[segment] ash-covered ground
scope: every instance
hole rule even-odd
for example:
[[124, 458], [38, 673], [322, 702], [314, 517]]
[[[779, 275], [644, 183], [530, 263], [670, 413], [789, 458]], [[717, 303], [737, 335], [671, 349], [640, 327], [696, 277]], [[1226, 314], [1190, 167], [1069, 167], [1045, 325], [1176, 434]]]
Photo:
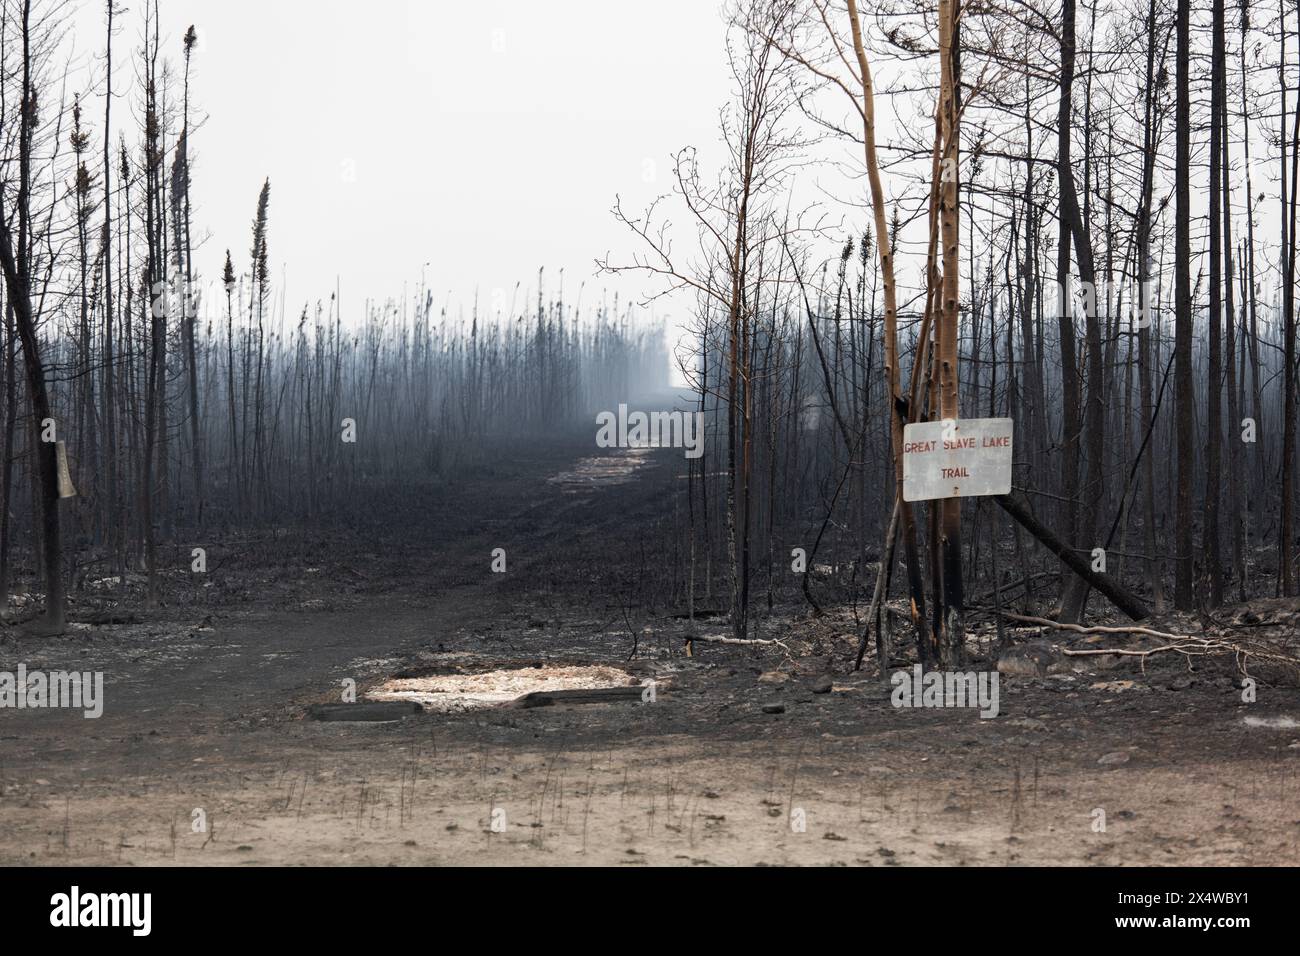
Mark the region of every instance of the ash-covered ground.
[[[985, 719], [973, 708], [898, 708], [872, 660], [852, 671], [864, 608], [842, 605], [813, 618], [804, 603], [779, 604], [757, 622], [756, 637], [780, 643], [739, 647], [684, 638], [725, 635], [726, 622], [703, 615], [694, 625], [642, 593], [655, 585], [656, 540], [681, 472], [680, 450], [595, 452], [576, 443], [529, 448], [462, 484], [415, 492], [391, 533], [275, 529], [211, 542], [207, 575], [190, 575], [179, 552], [163, 609], [147, 612], [109, 598], [72, 607], [82, 622], [61, 638], [31, 638], [14, 626], [0, 630], [0, 669], [102, 671], [105, 682], [102, 718], [62, 709], [0, 711], [0, 862], [39, 864], [467, 863], [472, 864], [1300, 864], [1300, 700], [1294, 688], [1262, 676], [1248, 695], [1230, 658], [1068, 656], [1062, 650], [1152, 646], [1151, 642], [1015, 627], [1000, 652], [990, 616], [970, 616], [971, 669], [994, 671], [1001, 652], [998, 716]], [[352, 681], [359, 701], [389, 680], [594, 667], [655, 692], [605, 701], [441, 709], [387, 722], [311, 720], [311, 705], [339, 702]], [[1220, 620], [1249, 620], [1253, 638], [1294, 636], [1293, 607], [1273, 602], [1222, 611]], [[1194, 619], [1164, 618], [1153, 628], [1197, 629]], [[507, 571], [491, 572], [493, 549], [506, 550]], [[902, 640], [893, 666], [907, 670], [911, 648]]]

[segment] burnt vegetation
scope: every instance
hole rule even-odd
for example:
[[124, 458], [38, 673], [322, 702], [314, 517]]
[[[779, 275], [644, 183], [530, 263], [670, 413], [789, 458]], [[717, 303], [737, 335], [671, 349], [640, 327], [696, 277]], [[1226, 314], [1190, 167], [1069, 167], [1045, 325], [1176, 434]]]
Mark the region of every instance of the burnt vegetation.
[[[967, 657], [972, 631], [1010, 641], [1012, 632], [1162, 620], [1163, 632], [1245, 634], [1230, 604], [1295, 597], [1295, 293], [1298, 10], [1156, 2], [1044, 5], [753, 0], [732, 5], [729, 52], [736, 93], [722, 113], [723, 162], [707, 173], [691, 148], [676, 155], [674, 192], [638, 215], [615, 206], [636, 247], [600, 265], [655, 278], [662, 293], [694, 298], [693, 350], [681, 363], [709, 423], [709, 458], [693, 464], [675, 532], [691, 541], [672, 588], [682, 604], [727, 605], [733, 639], [756, 636], [753, 611], [794, 595], [815, 615], [850, 602], [861, 638], [857, 664], [873, 639], [882, 673], [891, 661], [891, 638], [910, 646], [922, 662], [955, 663]], [[901, 496], [904, 427], [918, 422], [1005, 416], [1015, 421], [1014, 488], [1004, 497], [907, 502]], [[849, 169], [851, 197], [866, 202], [846, 215], [806, 196], [827, 163]], [[792, 548], [806, 552], [807, 576], [792, 575]]]
[[[0, 475], [0, 592], [34, 595], [7, 619], [55, 634], [92, 583], [100, 605], [165, 602], [165, 574], [184, 568], [190, 548], [261, 528], [357, 528], [356, 509], [382, 516], [386, 503], [476, 474], [523, 436], [570, 434], [597, 413], [663, 390], [670, 335], [645, 306], [665, 295], [688, 315], [674, 354], [688, 386], [676, 407], [705, 419], [705, 456], [686, 460], [636, 576], [642, 611], [725, 616], [732, 642], [772, 640], [792, 609], [851, 608], [860, 646], [843, 650], [860, 665], [870, 644], [882, 673], [905, 650], [927, 664], [963, 661], [972, 632], [1010, 641], [1010, 629], [1153, 620], [1173, 637], [1233, 627], [1226, 604], [1295, 596], [1296, 214], [1300, 143], [1300, 7], [1266, 12], [1216, 0], [1205, 10], [1163, 0], [1040, 4], [736, 0], [727, 13], [733, 97], [721, 113], [719, 162], [685, 148], [674, 157], [671, 193], [640, 213], [615, 204], [629, 243], [597, 262], [597, 272], [648, 278], [651, 301], [629, 302], [550, 275], [454, 308], [423, 285], [390, 301], [347, 302], [336, 289], [308, 302], [288, 302], [274, 275], [275, 191], [269, 179], [250, 200], [249, 236], [207, 238], [194, 213], [203, 184], [200, 33], [170, 39], [157, 0], [130, 14], [106, 2], [98, 55], [71, 70], [65, 4], [11, 0], [3, 5], [0, 255], [4, 268]], [[902, 500], [904, 427], [921, 422], [1004, 416], [1016, 422], [1013, 493], [989, 499]], [[807, 185], [827, 166], [848, 173], [846, 195], [806, 202]], [[219, 275], [201, 273], [201, 246], [230, 243]]]
[[102, 58], [76, 72], [105, 111], [93, 117], [62, 73], [68, 67], [70, 5], [23, 1], [3, 6], [3, 197], [0, 245], [4, 265], [3, 472], [0, 488], [0, 593], [24, 595], [6, 621], [53, 634], [65, 627], [68, 586], [73, 601], [154, 605], [167, 599], [162, 577], [189, 569], [190, 548], [269, 529], [356, 528], [357, 519], [388, 526], [396, 503], [474, 474], [520, 441], [566, 431], [628, 395], [653, 391], [667, 374], [662, 331], [632, 306], [597, 291], [565, 300], [563, 275], [548, 285], [545, 275], [455, 309], [423, 285], [396, 299], [345, 304], [336, 290], [307, 303], [287, 303], [273, 275], [274, 193], [269, 179], [249, 198], [250, 242], [231, 236], [220, 275], [201, 274], [192, 192], [202, 188], [202, 164], [193, 162], [191, 144], [203, 137], [192, 67], [203, 51], [195, 26], [169, 44], [156, 0], [129, 14], [117, 3], [103, 4]]

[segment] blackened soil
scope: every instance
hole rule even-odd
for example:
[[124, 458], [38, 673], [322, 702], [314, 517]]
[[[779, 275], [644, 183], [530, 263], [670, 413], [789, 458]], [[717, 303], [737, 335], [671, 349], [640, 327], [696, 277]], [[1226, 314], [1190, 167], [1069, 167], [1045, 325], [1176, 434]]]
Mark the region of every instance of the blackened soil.
[[[11, 863], [235, 864], [306, 863], [902, 864], [917, 863], [1295, 864], [1300, 862], [1300, 701], [1295, 690], [1261, 681], [1249, 703], [1229, 662], [1156, 654], [1143, 670], [1133, 659], [1071, 658], [1076, 667], [1041, 677], [1001, 676], [998, 716], [985, 720], [973, 709], [897, 708], [874, 669], [850, 670], [860, 624], [848, 607], [814, 618], [793, 601], [761, 616], [756, 635], [781, 644], [741, 647], [697, 641], [687, 657], [679, 559], [671, 529], [685, 470], [679, 451], [603, 452], [577, 442], [526, 446], [462, 484], [399, 489], [330, 521], [331, 532], [269, 527], [254, 535], [212, 537], [206, 575], [189, 573], [189, 548], [178, 546], [164, 609], [140, 611], [141, 623], [82, 626], [60, 638], [38, 639], [0, 630], [0, 669], [103, 671], [105, 714], [94, 721], [67, 710], [0, 710], [0, 861]], [[654, 700], [417, 716], [382, 724], [308, 721], [305, 708], [399, 674], [493, 669], [538, 661], [611, 663], [656, 686]], [[972, 656], [992, 646], [991, 625], [972, 621]], [[620, 480], [574, 480], [584, 458], [613, 458], [585, 472]], [[113, 605], [111, 587], [96, 601], [93, 588], [81, 599], [84, 610]], [[726, 621], [704, 618], [693, 633], [721, 637]], [[1069, 643], [1061, 634], [1024, 629], [1013, 636]], [[702, 594], [700, 607], [723, 607], [726, 596]], [[505, 550], [506, 572], [491, 571], [497, 548]]]

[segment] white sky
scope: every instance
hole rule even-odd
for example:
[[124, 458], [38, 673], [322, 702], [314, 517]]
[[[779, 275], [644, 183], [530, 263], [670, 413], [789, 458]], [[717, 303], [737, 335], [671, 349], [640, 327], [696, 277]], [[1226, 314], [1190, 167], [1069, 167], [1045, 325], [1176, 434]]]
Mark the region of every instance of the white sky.
[[[198, 263], [207, 279], [216, 278], [228, 246], [238, 270], [247, 270], [252, 217], [262, 180], [271, 177], [269, 248], [278, 285], [287, 286], [289, 314], [331, 293], [340, 276], [346, 316], [356, 317], [364, 297], [383, 299], [415, 288], [423, 266], [434, 295], [468, 307], [477, 287], [482, 304], [512, 296], [516, 282], [536, 294], [537, 268], [545, 265], [549, 298], [564, 267], [566, 296], [571, 302], [584, 278], [588, 304], [602, 287], [637, 296], [644, 283], [630, 278], [593, 278], [595, 257], [635, 246], [609, 212], [617, 192], [632, 209], [669, 188], [669, 154], [686, 144], [709, 147], [717, 142], [717, 111], [728, 96], [723, 20], [716, 0], [555, 0], [545, 3], [520, 0], [292, 0], [162, 0], [163, 52], [180, 68], [181, 37], [192, 22], [200, 35], [193, 63], [192, 99], [209, 117], [192, 142], [197, 234], [207, 236]], [[144, 0], [131, 0], [115, 45], [115, 86], [124, 88], [135, 72]], [[104, 11], [101, 0], [84, 0], [73, 21], [75, 45], [83, 57], [102, 55]], [[102, 99], [97, 90], [88, 111], [94, 136], [102, 127]], [[125, 103], [117, 102], [114, 125], [127, 120]]]
[[[182, 35], [192, 22], [199, 34], [192, 79], [193, 100], [208, 118], [191, 143], [199, 268], [205, 280], [216, 280], [228, 247], [238, 271], [248, 270], [251, 222], [261, 182], [271, 177], [270, 245], [277, 296], [284, 295], [290, 321], [305, 303], [327, 298], [340, 280], [346, 321], [360, 319], [363, 300], [400, 297], [425, 279], [438, 301], [467, 311], [475, 295], [488, 310], [535, 299], [538, 266], [545, 266], [548, 298], [553, 297], [563, 268], [566, 299], [572, 304], [585, 280], [584, 306], [607, 290], [632, 300], [663, 284], [642, 276], [593, 276], [598, 255], [626, 262], [643, 247], [609, 212], [617, 193], [631, 213], [671, 187], [671, 154], [686, 145], [700, 147], [702, 166], [711, 177], [720, 159], [718, 112], [731, 95], [720, 0], [297, 0], [161, 0], [165, 50], [179, 76]], [[114, 47], [119, 92], [136, 76], [144, 0], [118, 0], [128, 6]], [[80, 0], [72, 37], [84, 65], [102, 58], [104, 0]], [[863, 203], [866, 185], [826, 169], [802, 173], [803, 189], [815, 198]], [[928, 129], [930, 108], [925, 94], [878, 104], [880, 129], [889, 143], [897, 114]], [[128, 124], [128, 142], [138, 151], [138, 93], [115, 105], [115, 125]], [[866, 209], [830, 203], [829, 217], [856, 233], [868, 222]], [[96, 76], [86, 118], [95, 142], [103, 119], [98, 67], [72, 77]], [[657, 303], [656, 312], [681, 324], [695, 304], [691, 296]], [[680, 243], [691, 240], [679, 201], [664, 206]], [[898, 64], [882, 62], [876, 72], [880, 91], [898, 78]], [[902, 281], [919, 276], [921, 261], [904, 250]], [[885, 190], [893, 196], [909, 188], [907, 181], [890, 173]], [[835, 150], [854, 166], [858, 148], [842, 142]], [[1271, 189], [1266, 176], [1256, 176], [1255, 190]]]

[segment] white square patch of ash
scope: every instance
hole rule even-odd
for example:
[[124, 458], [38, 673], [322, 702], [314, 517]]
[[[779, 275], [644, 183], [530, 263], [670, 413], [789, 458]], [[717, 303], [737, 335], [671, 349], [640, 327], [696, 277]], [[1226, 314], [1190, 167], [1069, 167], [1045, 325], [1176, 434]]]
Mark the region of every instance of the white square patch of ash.
[[369, 691], [365, 698], [375, 701], [416, 701], [428, 711], [442, 713], [461, 712], [504, 705], [526, 694], [542, 691], [593, 689], [630, 686], [639, 683], [628, 671], [602, 665], [550, 665], [541, 667], [514, 668], [470, 674], [434, 675], [425, 677], [392, 679]]

